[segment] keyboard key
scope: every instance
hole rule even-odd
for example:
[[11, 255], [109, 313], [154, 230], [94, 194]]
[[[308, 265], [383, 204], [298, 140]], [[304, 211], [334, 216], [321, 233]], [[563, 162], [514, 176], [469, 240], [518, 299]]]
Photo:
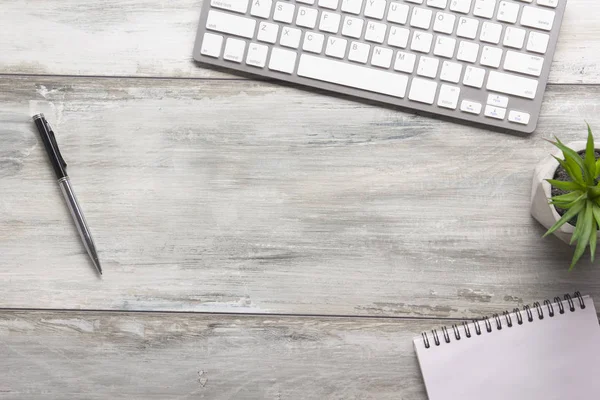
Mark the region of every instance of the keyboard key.
[[460, 81], [460, 77], [462, 72], [462, 65], [460, 64], [448, 61], [444, 61], [442, 65], [442, 69], [440, 75], [440, 79], [443, 81], [457, 83]]
[[367, 0], [366, 5], [364, 11], [365, 16], [377, 19], [382, 19], [384, 15], [386, 7], [386, 0]]
[[481, 41], [495, 44], [499, 43], [502, 31], [502, 25], [489, 22], [484, 22], [482, 26], [480, 37]]
[[438, 12], [436, 15], [433, 29], [437, 32], [441, 32], [443, 33], [450, 34], [454, 31], [454, 27], [456, 18], [454, 15], [441, 12]]
[[252, 19], [218, 11], [210, 10], [207, 19], [206, 28], [210, 30], [226, 33], [237, 36], [245, 37], [251, 39], [254, 35], [256, 25], [256, 21]]
[[420, 32], [416, 31], [413, 35], [413, 38], [411, 44], [411, 50], [412, 50], [424, 53], [429, 53], [433, 39], [433, 35], [424, 32]]
[[409, 10], [409, 5], [403, 4], [396, 2], [391, 2], [388, 12], [387, 19], [388, 21], [397, 23], [401, 24], [405, 24], [407, 22]]
[[266, 60], [268, 52], [268, 47], [264, 45], [259, 44], [251, 43], [249, 47], [248, 52], [246, 59], [246, 64], [257, 67], [262, 68], [266, 65]]
[[315, 3], [315, 0], [295, 0], [299, 3], [307, 4], [312, 5]]
[[457, 36], [471, 39], [475, 39], [479, 25], [479, 21], [471, 18], [461, 17], [459, 20], [457, 31]]
[[318, 11], [315, 9], [304, 7], [300, 7], [296, 19], [296, 25], [302, 27], [313, 29], [316, 25], [318, 15]]
[[489, 94], [487, 100], [487, 104], [499, 107], [506, 108], [508, 105], [508, 101], [509, 101], [508, 97], [493, 94]]
[[444, 108], [456, 109], [458, 102], [460, 92], [460, 88], [453, 86], [442, 84], [440, 88], [440, 92], [439, 92], [437, 105]]
[[465, 75], [463, 79], [463, 85], [479, 88], [483, 87], [483, 82], [485, 78], [485, 73], [486, 73], [485, 69], [478, 68], [470, 66], [467, 66], [465, 70]]
[[427, 0], [427, 6], [432, 7], [443, 9], [445, 9], [447, 5], [447, 0]]
[[405, 48], [407, 46], [410, 33], [409, 29], [397, 27], [392, 26], [390, 30], [390, 33], [388, 37], [388, 45], [396, 47]]
[[385, 24], [372, 21], [369, 21], [367, 24], [364, 39], [368, 41], [379, 43], [383, 43], [386, 33], [387, 27]]
[[418, 78], [413, 78], [408, 98], [413, 101], [429, 104], [433, 104], [437, 88], [437, 84], [435, 81]]
[[329, 56], [339, 58], [344, 58], [346, 50], [347, 44], [347, 40], [335, 37], [329, 37], [327, 42], [326, 55]]
[[289, 74], [293, 73], [296, 62], [297, 53], [294, 51], [286, 50], [278, 48], [272, 48], [271, 55], [269, 63], [269, 69]]
[[512, 109], [509, 113], [508, 120], [511, 122], [527, 125], [529, 122], [530, 118], [530, 114], [513, 110]]
[[246, 45], [246, 42], [242, 40], [233, 38], [228, 38], [226, 42], [225, 50], [223, 56], [224, 60], [232, 61], [237, 63], [241, 63], [243, 59], [244, 54]]
[[467, 14], [470, 12], [471, 4], [472, 4], [472, 0], [451, 0], [450, 6], [450, 10], [455, 12]]
[[484, 46], [482, 52], [480, 60], [480, 64], [485, 66], [489, 66], [495, 68], [499, 68], [503, 52], [501, 48], [496, 47]]
[[505, 70], [510, 71], [517, 72], [534, 76], [540, 76], [544, 62], [544, 58], [528, 54], [511, 51], [507, 51], [503, 67]]
[[319, 30], [331, 33], [338, 33], [341, 18], [340, 14], [328, 12], [325, 11], [321, 13], [321, 17], [319, 26]]
[[497, 16], [497, 20], [510, 23], [516, 23], [520, 7], [518, 4], [506, 1], [502, 1], [499, 6]]
[[357, 15], [361, 12], [363, 1], [364, 0], [342, 0], [341, 10], [344, 12], [353, 14]]
[[414, 71], [414, 67], [416, 60], [415, 54], [398, 51], [396, 55], [394, 66], [395, 70], [408, 73], [412, 73]]
[[502, 120], [503, 119], [504, 119], [506, 113], [506, 109], [489, 105], [486, 105], [485, 111], [484, 114], [486, 117], [489, 117]]
[[223, 40], [223, 36], [217, 35], [210, 33], [205, 33], [203, 39], [201, 50], [201, 54], [204, 55], [217, 58], [220, 56]]
[[434, 55], [448, 58], [452, 58], [454, 56], [454, 52], [456, 43], [456, 40], [452, 38], [443, 36], [438, 36], [436, 40], [434, 51]]
[[418, 4], [422, 4], [423, 2], [423, 0], [405, 0], [406, 2]]
[[491, 71], [489, 74], [486, 87], [488, 90], [531, 99], [534, 99], [537, 93], [538, 81], [533, 79], [521, 77], [516, 75], [499, 72], [495, 71]]
[[462, 100], [460, 110], [464, 112], [465, 112], [478, 115], [481, 112], [482, 106], [480, 103], [468, 100]]
[[436, 58], [422, 56], [419, 61], [417, 69], [417, 75], [432, 78], [436, 78], [437, 72], [439, 65], [439, 60]]
[[319, 57], [306, 54], [301, 54], [297, 75], [304, 77], [314, 79], [388, 95], [401, 98], [405, 96], [408, 79], [405, 75], [364, 67], [343, 62]]
[[279, 1], [276, 3], [275, 10], [273, 16], [274, 20], [279, 22], [292, 23], [295, 10], [295, 5], [285, 2]]
[[365, 64], [367, 62], [370, 50], [370, 45], [364, 43], [356, 42], [352, 42], [350, 48], [348, 58], [349, 60]]
[[551, 8], [556, 8], [558, 4], [558, 0], [537, 0], [537, 4], [542, 6], [553, 7]]
[[549, 31], [552, 29], [555, 15], [555, 11], [540, 9], [539, 7], [525, 6], [523, 9], [521, 17], [521, 25], [528, 27], [531, 27], [543, 30]]
[[416, 27], [424, 29], [429, 29], [431, 21], [432, 15], [432, 11], [430, 10], [418, 7], [414, 7], [411, 17], [410, 26]]
[[259, 27], [257, 38], [260, 41], [269, 43], [273, 44], [276, 42], [279, 30], [279, 26], [278, 25], [266, 22], [260, 22]]
[[248, 0], [211, 0], [211, 7], [219, 8], [238, 13], [245, 14], [247, 10], [248, 6]]
[[391, 49], [376, 46], [373, 51], [373, 54], [371, 60], [371, 64], [375, 66], [385, 68], [389, 68], [392, 60], [393, 52]]
[[496, 0], [476, 0], [473, 12], [473, 15], [478, 16], [489, 19], [493, 17], [496, 5]]
[[319, 0], [318, 6], [334, 10], [337, 9], [338, 5], [338, 0]]
[[272, 0], [262, 0], [258, 1], [254, 0], [256, 1], [252, 1], [251, 14], [252, 16], [256, 16], [262, 18], [269, 18], [271, 12], [272, 6]]
[[519, 49], [523, 47], [526, 31], [522, 29], [508, 26], [506, 29], [503, 42], [503, 46]]
[[302, 48], [303, 50], [314, 53], [321, 53], [325, 37], [324, 35], [312, 32], [307, 32], [305, 35]]
[[478, 56], [479, 50], [479, 45], [473, 42], [461, 41], [459, 47], [457, 55], [457, 59], [461, 61], [465, 61], [473, 63], [476, 62]]
[[530, 32], [527, 44], [527, 50], [533, 52], [544, 54], [546, 52], [549, 40], [549, 35], [532, 31]]
[[364, 24], [364, 20], [359, 18], [349, 17], [345, 17], [343, 26], [342, 31], [342, 35], [351, 37], [359, 39], [362, 35], [363, 26]]
[[302, 31], [298, 29], [286, 27], [283, 26], [280, 40], [280, 44], [283, 46], [293, 48], [295, 49], [299, 47]]

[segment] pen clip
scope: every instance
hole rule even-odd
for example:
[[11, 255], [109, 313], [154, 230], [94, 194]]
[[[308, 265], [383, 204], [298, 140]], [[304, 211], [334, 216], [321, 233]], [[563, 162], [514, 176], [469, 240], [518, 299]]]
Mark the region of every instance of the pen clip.
[[55, 151], [60, 163], [61, 163], [62, 167], [66, 169], [67, 165], [67, 164], [63, 158], [56, 140], [55, 134], [49, 122], [44, 118], [42, 120], [46, 127], [49, 133], [49, 138]]

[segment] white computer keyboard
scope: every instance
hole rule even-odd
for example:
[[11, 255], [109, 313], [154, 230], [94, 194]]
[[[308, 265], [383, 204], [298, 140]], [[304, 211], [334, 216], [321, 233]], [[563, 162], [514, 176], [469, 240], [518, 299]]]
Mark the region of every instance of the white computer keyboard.
[[565, 7], [565, 0], [255, 0], [204, 0], [193, 58], [201, 62], [392, 104], [424, 112], [527, 133], [535, 129]]

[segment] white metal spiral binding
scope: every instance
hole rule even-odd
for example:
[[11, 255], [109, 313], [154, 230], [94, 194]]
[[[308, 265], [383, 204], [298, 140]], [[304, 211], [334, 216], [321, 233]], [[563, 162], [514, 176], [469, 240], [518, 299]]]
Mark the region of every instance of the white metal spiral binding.
[[471, 338], [473, 334], [477, 335], [481, 335], [484, 330], [489, 333], [495, 329], [499, 331], [504, 327], [511, 328], [515, 326], [511, 314], [515, 316], [517, 325], [522, 325], [526, 318], [528, 322], [533, 322], [536, 316], [540, 320], [545, 318], [544, 308], [546, 308], [548, 317], [553, 318], [556, 314], [553, 304], [558, 305], [558, 314], [564, 314], [566, 311], [565, 304], [566, 302], [569, 312], [577, 311], [573, 297], [578, 301], [579, 309], [585, 309], [586, 305], [581, 294], [578, 290], [572, 297], [570, 294], [565, 294], [563, 300], [558, 296], [554, 298], [554, 303], [547, 299], [542, 304], [535, 302], [531, 308], [528, 304], [521, 309], [515, 307], [512, 312], [504, 311], [501, 315], [497, 314], [493, 314], [491, 318], [486, 316], [479, 320], [472, 320], [474, 331], [473, 333], [467, 321], [461, 322], [463, 335], [458, 324], [453, 324], [450, 329], [446, 326], [441, 327], [441, 336], [436, 329], [431, 330], [431, 333], [423, 332], [421, 334], [425, 348], [430, 348], [434, 345], [439, 347], [443, 341], [449, 343], [453, 340], [460, 340], [464, 337]]

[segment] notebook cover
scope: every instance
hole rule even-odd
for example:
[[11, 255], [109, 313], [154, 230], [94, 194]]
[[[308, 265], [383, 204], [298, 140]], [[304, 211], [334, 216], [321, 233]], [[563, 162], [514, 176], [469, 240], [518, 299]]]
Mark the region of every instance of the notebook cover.
[[[476, 334], [477, 326], [473, 323], [433, 330], [413, 340], [427, 391], [430, 400], [454, 399], [467, 400], [559, 400], [600, 399], [600, 327], [593, 301], [588, 295], [580, 299], [586, 306], [582, 309], [577, 297], [570, 303], [565, 300], [530, 308], [533, 319], [530, 323], [526, 310], [519, 312], [523, 322], [518, 324], [519, 316], [515, 313], [497, 316], [502, 329], [498, 329], [497, 318], [490, 318], [488, 323], [479, 322], [480, 334]], [[434, 332], [439, 339], [439, 346], [436, 343]], [[457, 341], [455, 329], [461, 337]], [[555, 315], [550, 317], [551, 306]], [[507, 326], [510, 318], [513, 327]], [[466, 337], [469, 330], [472, 337]], [[564, 308], [564, 313], [560, 313], [560, 308]], [[537, 313], [541, 310], [543, 318]], [[429, 340], [429, 348], [425, 347]]]

